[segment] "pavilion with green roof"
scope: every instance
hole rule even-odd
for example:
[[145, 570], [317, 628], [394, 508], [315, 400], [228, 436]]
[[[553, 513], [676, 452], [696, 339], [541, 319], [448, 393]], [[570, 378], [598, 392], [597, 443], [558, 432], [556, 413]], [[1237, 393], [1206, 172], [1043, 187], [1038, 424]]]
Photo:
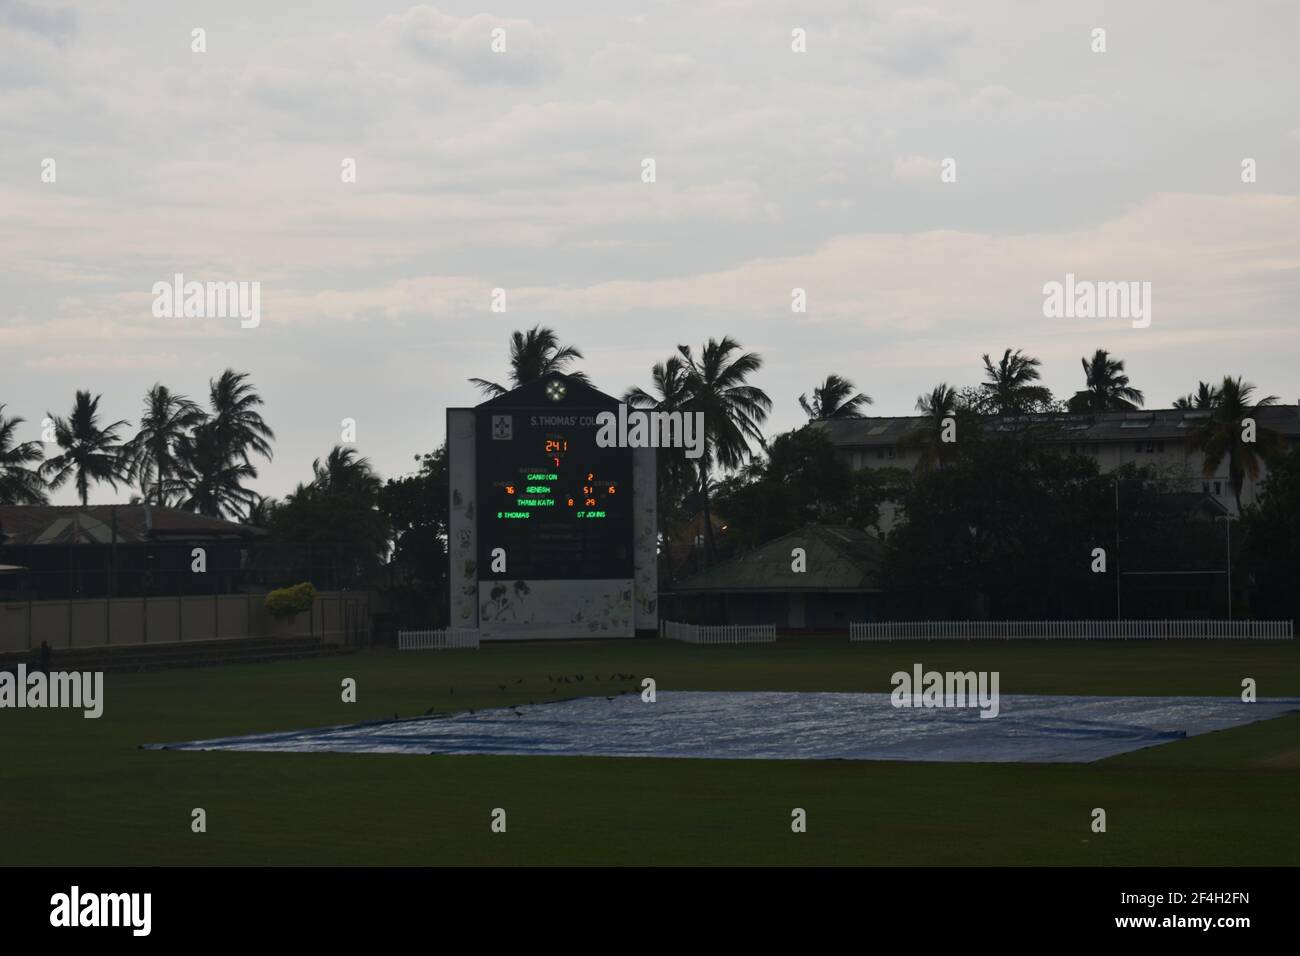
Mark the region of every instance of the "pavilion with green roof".
[[778, 629], [821, 631], [846, 629], [851, 621], [868, 621], [878, 617], [882, 594], [880, 579], [883, 544], [877, 537], [846, 526], [810, 525], [725, 560], [675, 584], [669, 591], [660, 591], [661, 618], [700, 624], [775, 624]]

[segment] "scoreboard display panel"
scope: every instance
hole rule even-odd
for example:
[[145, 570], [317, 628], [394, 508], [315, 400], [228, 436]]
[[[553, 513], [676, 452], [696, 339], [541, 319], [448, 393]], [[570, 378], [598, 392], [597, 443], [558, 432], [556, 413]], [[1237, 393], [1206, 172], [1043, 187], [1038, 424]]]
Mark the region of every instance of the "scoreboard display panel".
[[[476, 425], [478, 567], [480, 580], [629, 579], [633, 576], [632, 449], [617, 447], [602, 448], [596, 444], [598, 409], [552, 408], [480, 408]], [[493, 570], [493, 550], [505, 549], [506, 571]]]

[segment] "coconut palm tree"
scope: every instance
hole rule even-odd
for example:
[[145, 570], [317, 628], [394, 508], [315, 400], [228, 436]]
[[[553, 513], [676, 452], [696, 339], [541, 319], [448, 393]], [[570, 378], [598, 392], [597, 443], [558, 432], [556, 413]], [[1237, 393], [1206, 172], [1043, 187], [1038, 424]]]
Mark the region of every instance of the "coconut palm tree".
[[273, 456], [269, 441], [274, 439], [274, 433], [256, 409], [265, 403], [247, 381], [248, 373], [239, 373], [227, 368], [218, 379], [210, 381], [209, 420], [212, 426], [210, 434], [224, 454], [241, 459], [246, 464], [251, 463], [251, 454], [256, 453], [270, 460]]
[[688, 399], [683, 410], [693, 413], [702, 413], [705, 438], [703, 456], [697, 461], [698, 485], [701, 495], [704, 524], [706, 558], [711, 560], [714, 547], [710, 510], [709, 476], [714, 464], [729, 470], [740, 466], [752, 453], [750, 440], [764, 446], [761, 426], [772, 406], [771, 398], [762, 390], [747, 383], [747, 378], [762, 367], [762, 358], [756, 353], [742, 352], [740, 344], [728, 336], [720, 341], [710, 338], [697, 359], [689, 345], [679, 345], [678, 351], [685, 362]]
[[1023, 414], [1050, 403], [1052, 398], [1050, 390], [1045, 387], [1032, 384], [1040, 379], [1040, 360], [1023, 354], [1021, 350], [1013, 351], [1008, 347], [996, 367], [987, 353], [983, 355], [986, 379], [982, 386], [991, 407], [997, 414], [1004, 415]]
[[48, 501], [45, 483], [41, 476], [39, 467], [28, 467], [42, 460], [44, 453], [40, 442], [33, 441], [18, 443], [16, 437], [18, 426], [26, 420], [20, 417], [7, 418], [3, 415], [4, 405], [0, 403], [0, 504], [42, 504]]
[[182, 437], [207, 418], [201, 408], [185, 396], [173, 393], [162, 384], [155, 384], [146, 394], [138, 433], [128, 444], [127, 449], [132, 465], [132, 473], [140, 488], [143, 501], [159, 505], [167, 504], [160, 490], [169, 484], [177, 472], [176, 449]]
[[[628, 389], [622, 400], [629, 407], [646, 411], [683, 412], [690, 398], [688, 386], [688, 368], [679, 355], [674, 355], [653, 366], [651, 375], [653, 394], [637, 386]], [[662, 537], [662, 553], [671, 556], [672, 529], [675, 515], [680, 516], [684, 500], [690, 490], [692, 469], [681, 448], [668, 448], [659, 450], [657, 457], [660, 533]]]
[[943, 441], [943, 433], [947, 418], [957, 419], [959, 408], [957, 391], [946, 383], [939, 383], [929, 394], [918, 396], [915, 408], [924, 418], [922, 426], [904, 436], [899, 442], [900, 447], [919, 450], [919, 456], [916, 466], [916, 472], [925, 473], [936, 467], [940, 468], [952, 457], [953, 443]]
[[41, 472], [51, 489], [57, 489], [72, 479], [83, 507], [87, 504], [90, 483], [106, 482], [115, 489], [119, 481], [129, 481], [129, 463], [124, 454], [124, 445], [119, 441], [118, 430], [129, 425], [123, 419], [102, 426], [98, 419], [98, 407], [102, 395], [91, 396], [89, 391], [77, 390], [72, 414], [66, 420], [46, 412], [53, 422], [56, 443], [63, 450], [62, 454], [49, 459], [42, 465]]
[[638, 386], [628, 389], [623, 398], [625, 404], [638, 409], [670, 412], [682, 410], [690, 396], [687, 385], [688, 367], [679, 355], [674, 355], [652, 367], [652, 387], [657, 395], [653, 395]]
[[179, 507], [212, 517], [238, 520], [255, 505], [259, 496], [243, 486], [245, 481], [257, 477], [257, 468], [230, 446], [228, 437], [219, 432], [215, 420], [209, 419], [181, 437], [175, 448], [176, 474], [161, 490], [162, 496], [179, 499]]
[[1084, 357], [1081, 361], [1085, 375], [1085, 389], [1074, 396], [1069, 403], [1069, 410], [1073, 412], [1094, 411], [1098, 412], [1132, 410], [1144, 404], [1144, 396], [1141, 390], [1129, 386], [1130, 379], [1124, 372], [1123, 360], [1112, 359], [1106, 350], [1097, 348], [1091, 360]]
[[[1208, 477], [1215, 473], [1226, 458], [1228, 463], [1229, 482], [1233, 490], [1239, 514], [1241, 510], [1241, 495], [1246, 477], [1255, 482], [1260, 477], [1262, 460], [1282, 445], [1278, 432], [1260, 426], [1256, 418], [1258, 410], [1277, 404], [1277, 396], [1268, 396], [1251, 404], [1255, 386], [1238, 378], [1226, 376], [1218, 389], [1218, 399], [1206, 421], [1189, 439], [1189, 448], [1204, 453], [1204, 474]], [[1246, 440], [1246, 419], [1255, 420], [1254, 441]]]
[[1197, 393], [1190, 393], [1175, 400], [1173, 404], [1174, 408], [1189, 410], [1210, 410], [1217, 404], [1219, 397], [1219, 389], [1201, 380], [1198, 385]]
[[855, 386], [851, 381], [834, 374], [829, 374], [823, 384], [814, 388], [811, 403], [803, 393], [799, 397], [800, 405], [811, 421], [839, 420], [864, 417], [862, 407], [873, 402], [870, 397], [862, 393], [855, 393]]
[[268, 528], [273, 514], [278, 504], [275, 498], [255, 494], [254, 499], [250, 501], [244, 519], [244, 523], [256, 528]]
[[335, 445], [323, 464], [319, 458], [313, 461], [314, 484], [323, 493], [328, 494], [352, 496], [362, 501], [373, 501], [378, 495], [382, 482], [374, 472], [368, 458], [358, 457], [355, 448]]
[[510, 350], [510, 387], [479, 378], [470, 378], [469, 381], [490, 397], [496, 397], [514, 388], [536, 380], [552, 372], [560, 372], [584, 382], [590, 382], [586, 374], [580, 371], [570, 371], [569, 366], [576, 360], [584, 357], [580, 350], [573, 346], [560, 345], [557, 332], [539, 324], [526, 332], [516, 331], [512, 334]]

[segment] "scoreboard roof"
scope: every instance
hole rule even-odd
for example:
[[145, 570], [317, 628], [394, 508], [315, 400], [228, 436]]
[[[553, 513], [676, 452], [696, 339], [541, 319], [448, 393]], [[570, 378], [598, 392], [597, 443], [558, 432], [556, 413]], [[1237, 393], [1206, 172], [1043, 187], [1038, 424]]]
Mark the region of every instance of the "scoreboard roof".
[[540, 378], [480, 404], [475, 409], [504, 408], [540, 408], [549, 406], [591, 408], [617, 408], [619, 400], [595, 388], [580, 378], [553, 371]]

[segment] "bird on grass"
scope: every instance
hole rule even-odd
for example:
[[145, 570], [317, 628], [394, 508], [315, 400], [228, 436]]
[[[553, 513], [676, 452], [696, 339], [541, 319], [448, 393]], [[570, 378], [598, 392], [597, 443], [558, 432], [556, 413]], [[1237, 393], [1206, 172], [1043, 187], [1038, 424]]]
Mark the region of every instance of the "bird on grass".
[[516, 681], [516, 685], [517, 685], [523, 682], [523, 678], [519, 677]]
[[502, 684], [498, 685], [500, 691], [504, 692], [506, 690], [506, 686]]

